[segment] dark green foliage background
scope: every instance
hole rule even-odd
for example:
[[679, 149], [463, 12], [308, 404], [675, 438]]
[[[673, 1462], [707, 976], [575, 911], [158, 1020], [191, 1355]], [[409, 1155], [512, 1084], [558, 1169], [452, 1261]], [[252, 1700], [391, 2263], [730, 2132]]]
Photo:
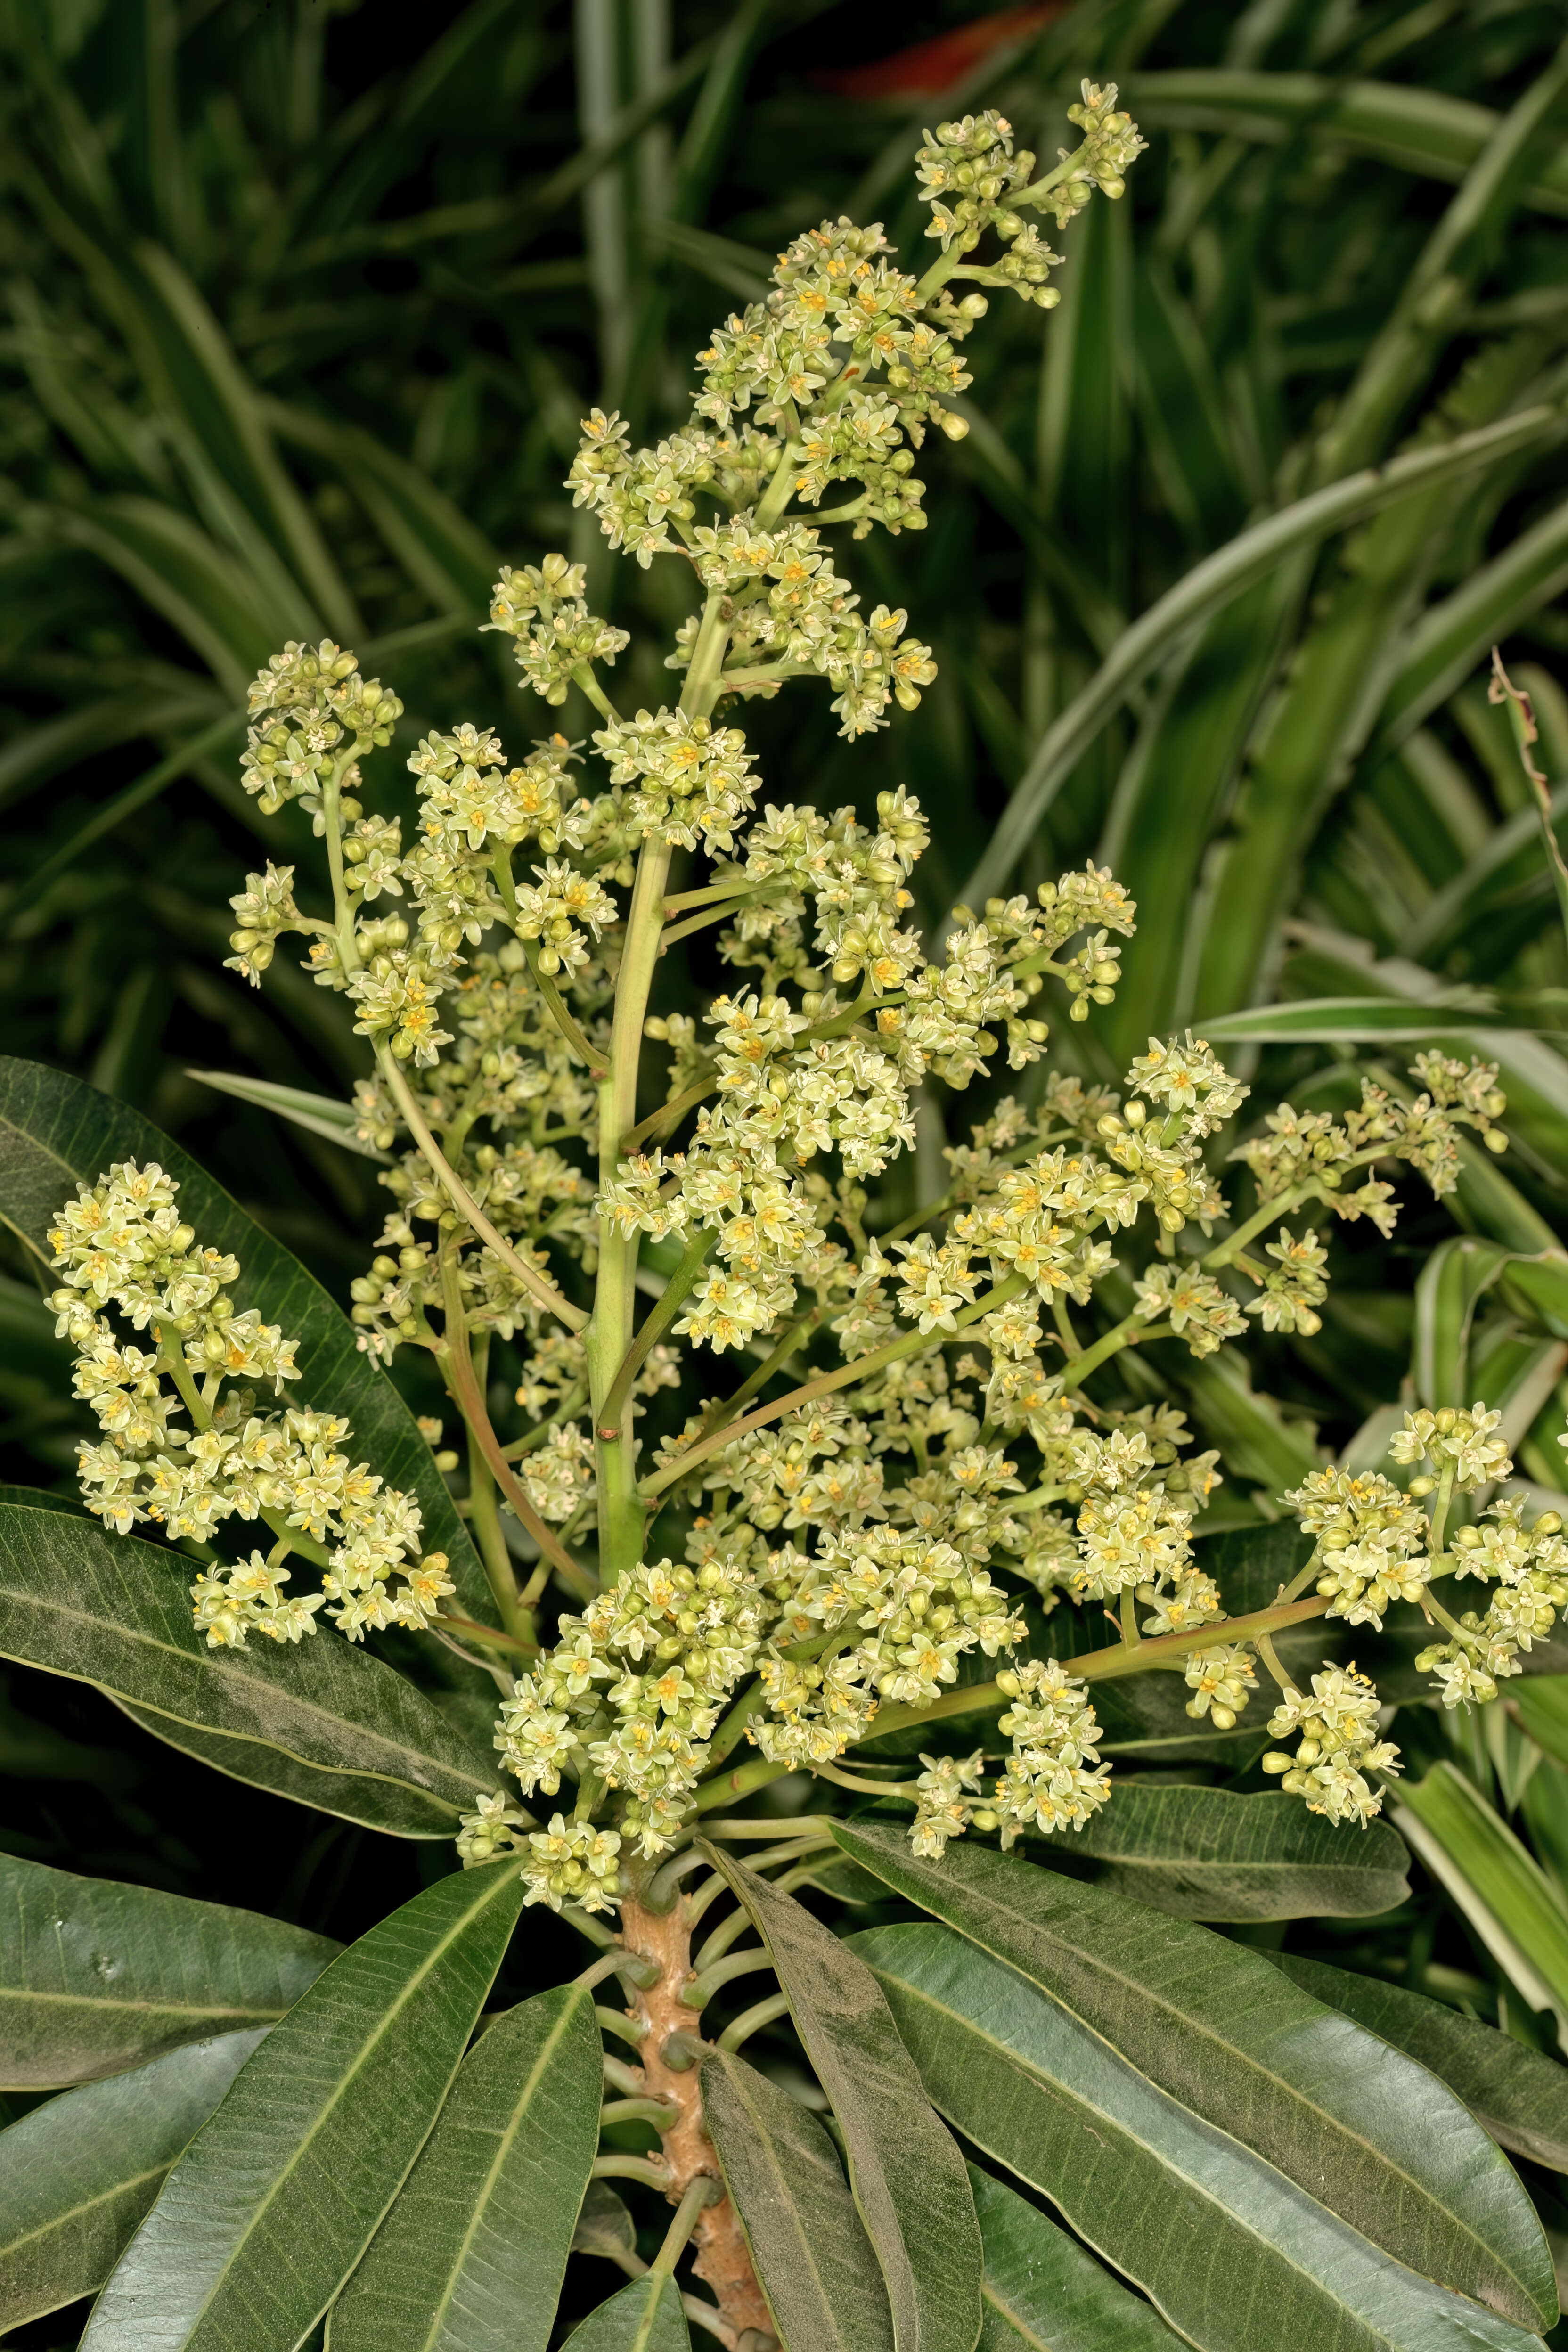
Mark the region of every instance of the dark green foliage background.
[[[921, 712], [850, 748], [809, 690], [751, 715], [772, 796], [859, 804], [905, 781], [934, 815], [921, 914], [947, 914], [1039, 743], [1126, 625], [1250, 522], [1339, 473], [1568, 387], [1565, 105], [1450, 254], [1447, 306], [1407, 335], [1385, 413], [1331, 459], [1347, 392], [1404, 306], [1468, 159], [1454, 103], [1504, 114], [1550, 66], [1562, 11], [1510, 0], [1089, 0], [936, 100], [836, 97], [813, 78], [877, 54], [875, 14], [816, 0], [675, 1], [668, 43], [595, 44], [617, 10], [451, 0], [399, 9], [309, 0], [0, 0], [0, 1033], [5, 1050], [83, 1075], [169, 1130], [342, 1298], [381, 1215], [373, 1166], [202, 1087], [192, 1069], [232, 1069], [338, 1093], [363, 1065], [344, 1006], [280, 959], [260, 996], [222, 969], [231, 895], [266, 855], [311, 869], [304, 819], [260, 820], [236, 782], [243, 683], [284, 635], [334, 635], [405, 697], [405, 737], [468, 716], [519, 747], [553, 722], [518, 695], [499, 639], [476, 635], [494, 566], [560, 547], [588, 562], [596, 604], [637, 633], [624, 698], [658, 702], [663, 641], [685, 608], [675, 566], [638, 572], [588, 535], [560, 487], [587, 402], [621, 406], [641, 437], [683, 417], [689, 356], [726, 308], [759, 291], [782, 241], [825, 213], [881, 217], [907, 254], [921, 234], [907, 160], [922, 121], [993, 102], [1049, 153], [1080, 73], [1117, 74], [1150, 142], [1124, 203], [1075, 223], [1053, 317], [1000, 301], [975, 343], [972, 437], [926, 452], [931, 529], [856, 551], [868, 597], [905, 604], [942, 669]], [[1276, 569], [1110, 716], [1032, 832], [1016, 882], [1108, 856], [1143, 908], [1119, 1004], [1058, 1042], [1087, 1076], [1111, 1079], [1149, 1032], [1283, 997], [1400, 992], [1366, 958], [1406, 958], [1447, 987], [1491, 990], [1454, 1011], [1562, 1027], [1568, 967], [1537, 842], [1486, 860], [1525, 791], [1479, 677], [1492, 635], [1536, 691], [1550, 781], [1568, 782], [1568, 448], [1548, 433], [1517, 457]], [[141, 1734], [93, 1693], [10, 1669], [0, 1701], [0, 1845], [34, 1860], [261, 1909], [348, 1939], [450, 1859], [320, 1818], [208, 1773]], [[1291, 1483], [1311, 1439], [1340, 1448], [1410, 1374], [1418, 1274], [1456, 1218], [1412, 1194], [1394, 1242], [1343, 1231], [1323, 1333], [1256, 1349], [1257, 1410], [1191, 1382], [1194, 1414], [1227, 1444], [1237, 1493]], [[68, 1492], [79, 1412], [22, 1251], [0, 1265], [0, 1476]], [[1500, 2014], [1498, 1970], [1447, 1899], [1417, 1875], [1417, 1895], [1385, 1922], [1237, 1929]], [[1551, 1045], [1505, 1171], [1517, 1191], [1461, 1195], [1460, 1224], [1537, 1248], [1568, 1203], [1568, 1087]], [[1412, 624], [1479, 577], [1477, 625], [1424, 702], [1417, 755], [1394, 755]], [[1335, 1101], [1376, 1047], [1231, 1045], [1263, 1100]], [[1513, 1295], [1483, 1309], [1450, 1369], [1479, 1388], [1537, 1326]], [[569, 1933], [531, 1911], [509, 1963], [510, 1998], [578, 1965]], [[1568, 1855], [1562, 1773], [1543, 1766], [1520, 1825], [1554, 1872]], [[1342, 103], [1363, 83], [1437, 95], [1402, 149], [1374, 104], [1347, 135]], [[1510, 1813], [1519, 1736], [1509, 1752], [1460, 1745], [1465, 1769]], [[1562, 1379], [1543, 1393], [1526, 1469], [1553, 1484]], [[1418, 1763], [1452, 1752], [1450, 1727], [1405, 1710], [1399, 1733]], [[902, 39], [945, 32], [973, 11], [929, 0], [900, 15]], [[1257, 1741], [1184, 1765], [1189, 1778], [1230, 1776]], [[1258, 77], [1306, 75], [1288, 120]], [[1503, 1990], [1502, 2021], [1548, 2038]], [[672, 991], [716, 979], [700, 952]]]

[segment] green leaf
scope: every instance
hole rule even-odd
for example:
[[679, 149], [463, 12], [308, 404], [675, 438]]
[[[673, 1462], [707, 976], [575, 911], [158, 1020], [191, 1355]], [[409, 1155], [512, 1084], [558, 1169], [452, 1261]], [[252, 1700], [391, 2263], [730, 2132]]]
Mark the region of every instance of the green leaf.
[[346, 1418], [356, 1448], [389, 1484], [416, 1495], [423, 1512], [425, 1543], [447, 1553], [460, 1612], [492, 1626], [498, 1620], [483, 1567], [413, 1415], [384, 1372], [359, 1348], [353, 1325], [299, 1261], [254, 1222], [180, 1147], [126, 1105], [58, 1070], [0, 1056], [0, 1214], [47, 1267], [53, 1262], [47, 1234], [79, 1182], [91, 1187], [114, 1161], [157, 1161], [179, 1183], [181, 1210], [204, 1244], [237, 1256], [242, 1272], [232, 1291], [239, 1311], [254, 1307], [298, 1341], [299, 1391], [292, 1400]]
[[1403, 1787], [1394, 1819], [1418, 1857], [1452, 1895], [1532, 2009], [1551, 2009], [1568, 2035], [1568, 1916], [1533, 1857], [1474, 1786], [1448, 1761], [1441, 1761], [1421, 1780]]
[[1151, 2306], [1132, 2294], [1032, 2205], [973, 2164], [969, 2177], [982, 2231], [984, 2263], [983, 2288], [984, 2317], [978, 2352], [1177, 2352], [1178, 2342]]
[[880, 2271], [827, 2131], [804, 2105], [735, 2053], [719, 2049], [706, 2062], [703, 2077], [703, 2123], [718, 2152], [726, 2184], [742, 2226], [757, 2276], [783, 2343], [813, 2347], [813, 2352], [893, 2352], [892, 2318]]
[[705, 1847], [764, 1939], [797, 2030], [842, 2129], [851, 2189], [886, 2282], [897, 2352], [973, 2352], [978, 2327], [980, 2244], [963, 2158], [932, 2110], [873, 1978], [839, 1940], [791, 1898], [719, 1849]]
[[1404, 1988], [1289, 1953], [1270, 1953], [1270, 1961], [1316, 1999], [1348, 2014], [1367, 2030], [1419, 2062], [1450, 2087], [1500, 2145], [1550, 2168], [1568, 2172], [1568, 2068], [1477, 2019]]
[[1078, 1836], [1035, 1849], [1035, 1858], [1174, 1916], [1208, 1921], [1272, 1920], [1299, 1917], [1375, 1916], [1401, 1903], [1409, 1893], [1405, 1849], [1396, 1833], [1380, 1821], [1351, 1839], [1292, 1798], [1280, 1793], [1242, 1795], [1220, 1789], [1133, 1784], [1118, 1788], [1114, 1802], [1101, 1810]]
[[951, 1847], [940, 1864], [919, 1859], [890, 1825], [834, 1824], [837, 1843], [894, 1888], [1038, 1986], [1173, 2098], [1237, 2138], [1397, 2260], [1531, 2326], [1556, 2308], [1550, 2259], [1529, 2199], [1499, 2151], [1440, 2083], [1294, 1989], [1282, 2000], [1279, 1975], [1258, 1955], [1198, 1927], [1144, 1910], [1118, 1895], [966, 1843]]
[[189, 2042], [271, 2024], [284, 2014], [341, 1948], [331, 1940], [258, 1914], [141, 1887], [79, 1876], [0, 1853], [0, 2088], [34, 2090], [79, 2084], [132, 2067]]
[[563, 2352], [690, 2352], [690, 2340], [679, 2293], [672, 2278], [653, 2272], [624, 2287], [587, 2316], [567, 2340]]
[[[1205, 68], [1132, 75], [1127, 84], [1128, 100], [1152, 124], [1200, 127], [1270, 143], [1284, 139], [1300, 125], [1310, 125], [1316, 134], [1406, 170], [1450, 182], [1461, 179], [1495, 133], [1500, 118], [1489, 109], [1437, 90], [1364, 79], [1342, 80], [1304, 72], [1270, 72]], [[1543, 157], [1521, 201], [1553, 215], [1568, 212], [1568, 172], [1560, 157]]]
[[978, 906], [1001, 887], [1079, 759], [1136, 685], [1171, 651], [1186, 631], [1261, 581], [1284, 559], [1380, 509], [1506, 457], [1561, 429], [1561, 411], [1541, 405], [1435, 446], [1405, 452], [1384, 465], [1353, 473], [1261, 520], [1197, 564], [1127, 629], [1100, 669], [1047, 729], [1018, 783], [991, 843], [960, 894], [966, 903]]
[[174, 2168], [101, 2294], [82, 2340], [82, 2352], [234, 2352], [242, 2345], [299, 2345], [336, 2294], [384, 2218], [436, 2121], [506, 1948], [524, 1892], [514, 1862], [503, 1862], [439, 1879], [340, 1955], [261, 2046]]
[[934, 2102], [978, 2147], [1051, 2200], [1078, 2234], [1142, 2289], [1175, 2329], [1206, 2352], [1539, 2352], [1537, 2336], [1393, 2263], [1300, 2187], [1155, 2086], [1108, 2044], [1011, 1969], [935, 1924], [872, 1929], [850, 1938], [850, 1949], [873, 1969]]
[[543, 2352], [551, 2336], [568, 2253], [597, 2147], [603, 2088], [603, 2054], [591, 1990], [569, 1984], [539, 1995], [495, 2020], [465, 2059], [437, 2121], [406, 2182], [331, 2315], [331, 2352]]
[[104, 1688], [156, 1735], [236, 1776], [357, 1822], [406, 1837], [449, 1837], [478, 1790], [494, 1787], [496, 1769], [405, 1676], [329, 1629], [288, 1647], [254, 1639], [242, 1650], [211, 1648], [196, 1634], [187, 1596], [190, 1566], [179, 1554], [56, 1510], [0, 1506], [0, 1655]]
[[1416, 1282], [1412, 1370], [1420, 1404], [1431, 1408], [1467, 1404], [1474, 1400], [1468, 1367], [1469, 1331], [1477, 1303], [1509, 1262], [1511, 1255], [1503, 1245], [1465, 1235], [1444, 1241], [1427, 1255]]
[[262, 2028], [197, 2042], [120, 2075], [71, 2091], [36, 2109], [0, 2134], [0, 2331], [8, 2331], [100, 2289], [151, 2205], [169, 2168], [207, 2118], [268, 2031]]
[[1473, 1023], [1482, 1016], [1479, 1008], [1470, 1005], [1449, 1011], [1439, 1000], [1432, 1009], [1384, 997], [1338, 997], [1299, 1000], [1204, 1018], [1205, 1034], [1213, 1042], [1249, 1040], [1258, 1044], [1331, 1043], [1423, 1041], [1450, 1034], [1459, 1015]]
[[234, 1074], [191, 1070], [186, 1075], [209, 1087], [272, 1112], [311, 1133], [324, 1137], [356, 1154], [386, 1163], [391, 1155], [361, 1140], [356, 1132], [360, 1114], [350, 1102]]
[[1521, 1678], [1509, 1693], [1510, 1703], [1531, 1739], [1560, 1764], [1568, 1764], [1568, 1675], [1560, 1674]]

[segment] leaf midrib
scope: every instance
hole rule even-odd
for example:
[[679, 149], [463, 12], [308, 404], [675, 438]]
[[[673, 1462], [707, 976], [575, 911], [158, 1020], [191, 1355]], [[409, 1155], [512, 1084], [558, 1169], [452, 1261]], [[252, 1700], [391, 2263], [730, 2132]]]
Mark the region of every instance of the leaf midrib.
[[419, 2352], [434, 2352], [458, 2284], [493, 2194], [499, 2176], [534, 2100], [544, 2072], [564, 2034], [576, 2020], [584, 2001], [592, 2000], [592, 1992], [573, 1987], [577, 1998], [568, 2003], [547, 2038], [529, 2074], [486, 2176], [451, 2265], [447, 2285], [433, 2313], [432, 2323]]
[[[408, 1976], [395, 2000], [380, 2015], [374, 2031], [362, 2044], [351, 2065], [335, 2078], [331, 2096], [304, 2134], [294, 2142], [289, 2158], [257, 2206], [195, 2312], [185, 2333], [189, 2342], [255, 2237], [272, 2205], [339, 2107], [342, 2098], [409, 2002], [455, 1942], [501, 1893], [510, 1891], [510, 1878], [508, 1873], [499, 1877], [444, 1933], [417, 1968]], [[405, 2179], [419, 2151], [412, 2153], [398, 2186]], [[390, 2197], [377, 2225], [394, 2200]]]
[[[1304, 2090], [1299, 2090], [1283, 2076], [1274, 2073], [1257, 2059], [1241, 2051], [1236, 2042], [1226, 2041], [1213, 2027], [1195, 2018], [1153, 1989], [1140, 1984], [1094, 1955], [1079, 1953], [1087, 1968], [1099, 1970], [1111, 1985], [1129, 1994], [1134, 1994], [1148, 2007], [1165, 2018], [1186, 2023], [1216, 2051], [1231, 2053], [1262, 2082], [1276, 2085], [1329, 2127], [1340, 2141], [1360, 2149], [1387, 2169], [1397, 2179], [1406, 2184], [1428, 2207], [1449, 2218], [1463, 2239], [1486, 2255], [1490, 2265], [1500, 2266], [1525, 2293], [1524, 2283], [1507, 2258], [1487, 2240], [1479, 2235], [1444, 2199], [1424, 2186], [1402, 2164], [1387, 2155], [1360, 2131], [1342, 2121]], [[1107, 2033], [1077, 2012], [1068, 2001], [1032, 1977], [1026, 1969], [953, 1919], [947, 1923], [1019, 1977], [1024, 1981], [1051, 2000], [1115, 2055], [1121, 2056]], [[991, 1898], [987, 1898], [1005, 1917], [1018, 1917], [1023, 1926], [1038, 1925], [1029, 1922], [1025, 1915], [1013, 1913]], [[1306, 2195], [1312, 2193], [1276, 2165], [1272, 2167]], [[1326, 2004], [1319, 2004], [1327, 2015], [1344, 2014], [1330, 2010]], [[1273, 2160], [1253, 2150], [1261, 2161], [1273, 2164]], [[1176, 2095], [1156, 2084], [1168, 2098]], [[1419, 2064], [1420, 2061], [1409, 2060], [1409, 2063]], [[1212, 2124], [1212, 2117], [1201, 2119]], [[1342, 2214], [1335, 2217], [1344, 2221]]]
[[51, 2216], [47, 2221], [19, 2237], [0, 2242], [0, 2258], [9, 2262], [34, 2241], [43, 2239], [91, 2213], [95, 2210], [152, 2181], [161, 2180], [172, 2168], [176, 2158], [172, 2156], [164, 2161], [154, 2165], [139, 2173], [125, 2177], [100, 2192]]

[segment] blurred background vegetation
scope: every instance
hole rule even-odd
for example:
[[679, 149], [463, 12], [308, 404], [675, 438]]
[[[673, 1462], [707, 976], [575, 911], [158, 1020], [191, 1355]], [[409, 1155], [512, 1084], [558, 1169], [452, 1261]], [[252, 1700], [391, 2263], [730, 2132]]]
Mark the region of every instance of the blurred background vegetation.
[[[641, 438], [684, 416], [689, 359], [718, 315], [761, 292], [781, 242], [824, 214], [879, 217], [906, 253], [921, 236], [908, 159], [922, 122], [992, 103], [1049, 154], [1080, 76], [1117, 79], [1150, 143], [1121, 205], [1095, 205], [1074, 230], [1057, 312], [999, 305], [976, 352], [969, 439], [931, 455], [931, 530], [858, 551], [868, 588], [909, 611], [942, 667], [921, 713], [852, 748], [837, 742], [822, 696], [751, 718], [773, 793], [838, 804], [907, 782], [935, 818], [922, 911], [1108, 859], [1142, 905], [1117, 1007], [1059, 1042], [1087, 1075], [1111, 1079], [1148, 1034], [1197, 1022], [1266, 1100], [1338, 1107], [1369, 1068], [1398, 1084], [1416, 1042], [1499, 1057], [1517, 1149], [1469, 1162], [1456, 1201], [1409, 1208], [1393, 1242], [1349, 1228], [1322, 1333], [1267, 1342], [1246, 1374], [1183, 1361], [1180, 1394], [1227, 1461], [1217, 1526], [1252, 1521], [1327, 1448], [1371, 1467], [1397, 1399], [1499, 1403], [1528, 1479], [1561, 1488], [1568, 1320], [1554, 1257], [1568, 1223], [1568, 959], [1529, 786], [1485, 677], [1494, 641], [1533, 697], [1554, 813], [1568, 797], [1568, 66], [1558, 0], [1089, 0], [980, 15], [969, 0], [914, 0], [891, 58], [879, 12], [817, 0], [2, 0], [0, 33], [0, 1029], [7, 1051], [65, 1066], [145, 1109], [343, 1296], [380, 1216], [371, 1163], [205, 1087], [192, 1070], [235, 1071], [338, 1094], [362, 1066], [344, 1004], [280, 960], [260, 997], [223, 970], [230, 896], [264, 856], [306, 857], [309, 835], [259, 817], [237, 783], [244, 684], [284, 637], [333, 635], [404, 695], [411, 731], [469, 716], [519, 746], [540, 722], [480, 623], [496, 568], [560, 547], [590, 563], [595, 605], [638, 633], [627, 698], [657, 702], [679, 580], [605, 558], [561, 489], [586, 404], [620, 406]], [[224, 1783], [132, 1732], [104, 1702], [18, 1674], [0, 1718], [1, 1841], [38, 1859], [202, 1892], [355, 1933], [420, 1856]], [[1567, 1645], [1488, 1738], [1407, 1708], [1399, 1732], [1419, 1763], [1448, 1755], [1521, 1832], [1520, 1885], [1549, 1906], [1525, 1979], [1452, 1822], [1417, 1901], [1383, 1928], [1313, 1948], [1420, 1982], [1547, 2042], [1568, 2010]], [[68, 1485], [78, 1423], [47, 1318], [18, 1254], [0, 1275], [0, 1438], [10, 1479]]]

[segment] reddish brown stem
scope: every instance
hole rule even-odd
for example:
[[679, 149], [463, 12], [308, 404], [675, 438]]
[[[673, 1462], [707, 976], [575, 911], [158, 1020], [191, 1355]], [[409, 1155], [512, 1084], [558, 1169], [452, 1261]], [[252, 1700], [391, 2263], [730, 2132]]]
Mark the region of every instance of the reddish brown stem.
[[[668, 2177], [667, 2194], [677, 2204], [698, 2176], [722, 2180], [717, 2156], [702, 2123], [701, 2066], [670, 2066], [664, 2054], [672, 2036], [697, 2037], [700, 2013], [685, 2005], [680, 1996], [691, 1979], [690, 1927], [685, 1896], [667, 1913], [647, 1912], [629, 1897], [622, 1901], [622, 1941], [629, 1951], [658, 1962], [661, 1974], [650, 1990], [636, 1992], [630, 2011], [646, 2029], [639, 2051], [646, 2095], [672, 2104], [678, 2119], [660, 2135]], [[704, 2210], [694, 2230], [695, 2272], [710, 2287], [742, 2352], [775, 2352], [777, 2340], [734, 2207], [727, 2196]]]

